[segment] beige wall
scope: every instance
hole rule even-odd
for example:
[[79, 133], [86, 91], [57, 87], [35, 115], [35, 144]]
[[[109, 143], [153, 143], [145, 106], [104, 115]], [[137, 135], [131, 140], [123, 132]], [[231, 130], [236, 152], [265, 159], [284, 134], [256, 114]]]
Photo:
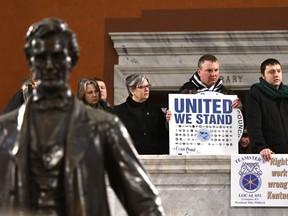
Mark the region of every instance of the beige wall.
[[82, 1], [76, 0], [60, 0], [56, 1], [40, 0], [29, 0], [25, 1], [13, 0], [11, 1], [1, 1], [0, 14], [0, 46], [1, 50], [0, 57], [1, 84], [0, 101], [0, 111], [4, 108], [8, 100], [19, 87], [23, 79], [30, 73], [22, 51], [24, 36], [30, 24], [45, 17], [52, 16], [59, 17], [67, 21], [72, 29], [77, 33], [80, 46], [80, 58], [70, 80], [73, 91], [77, 91], [77, 82], [80, 77], [89, 76], [96, 76], [103, 77], [107, 82], [110, 95], [109, 99], [112, 103], [113, 93], [113, 65], [117, 63], [117, 57], [107, 32], [144, 31], [189, 31], [234, 30], [283, 30], [288, 28], [288, 2], [284, 0], [241, 0], [236, 1], [226, 0], [219, 1], [211, 0], [177, 0], [163, 0], [159, 1], [151, 0], [123, 0], [119, 1], [103, 0]]

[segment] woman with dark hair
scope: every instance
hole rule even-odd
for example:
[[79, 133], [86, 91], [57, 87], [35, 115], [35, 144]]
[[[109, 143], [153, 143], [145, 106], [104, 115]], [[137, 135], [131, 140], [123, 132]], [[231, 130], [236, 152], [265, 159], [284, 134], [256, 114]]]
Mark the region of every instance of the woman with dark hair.
[[104, 80], [98, 77], [93, 77], [95, 78], [91, 78], [95, 81], [96, 81], [99, 87], [101, 95], [101, 100], [99, 102], [102, 107], [104, 107], [104, 110], [112, 112], [112, 108], [110, 104], [107, 99], [107, 88], [105, 83]]
[[148, 79], [144, 75], [140, 74], [131, 74], [126, 79], [126, 87], [129, 95], [124, 103], [114, 107], [114, 113], [116, 113], [122, 121], [126, 127], [139, 154], [169, 154], [169, 139], [168, 130], [166, 127], [166, 123], [165, 116], [161, 108], [157, 105], [152, 102], [149, 98], [149, 94], [150, 84]]

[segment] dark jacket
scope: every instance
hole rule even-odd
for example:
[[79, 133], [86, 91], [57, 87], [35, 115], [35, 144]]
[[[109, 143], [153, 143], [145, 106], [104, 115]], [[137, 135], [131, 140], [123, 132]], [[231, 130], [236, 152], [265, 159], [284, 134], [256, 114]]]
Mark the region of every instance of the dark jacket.
[[[18, 90], [11, 98], [6, 106], [3, 111], [3, 113], [7, 113], [18, 108], [25, 102], [24, 93], [22, 89], [22, 88]], [[31, 94], [32, 93], [32, 89], [33, 89], [31, 85], [27, 85], [28, 90], [27, 94]]]
[[[162, 208], [157, 199], [159, 199], [156, 191], [137, 156], [136, 152], [125, 128], [116, 116], [100, 110], [96, 110], [86, 106], [74, 98], [72, 114], [68, 127], [64, 164], [65, 168], [64, 178], [65, 190], [65, 197], [67, 209], [67, 215], [72, 216], [106, 216], [110, 215], [107, 197], [105, 178], [105, 173], [107, 173], [111, 186], [127, 211], [129, 215], [164, 215]], [[27, 159], [29, 140], [34, 138], [29, 136], [29, 121], [27, 114], [31, 105], [31, 98], [27, 104], [16, 110], [0, 117], [0, 172], [2, 177], [0, 179], [0, 211], [14, 206], [14, 209], [26, 209], [29, 204], [29, 193], [27, 185], [29, 180]]]
[[100, 107], [104, 110], [110, 112], [112, 112], [112, 108], [108, 102], [101, 99], [102, 100], [98, 100], [100, 101], [98, 102]]
[[168, 130], [166, 127], [166, 121], [165, 116], [162, 110], [158, 105], [153, 103], [149, 98], [143, 103], [138, 103], [134, 101], [129, 96], [126, 101], [126, 102], [114, 107], [113, 112], [117, 114], [126, 127], [128, 131], [139, 154], [169, 154], [169, 135]]
[[250, 140], [252, 145], [252, 153], [260, 153], [260, 151], [266, 148], [270, 148], [273, 152], [278, 153], [288, 153], [288, 99], [282, 99], [274, 100], [269, 98], [263, 94], [257, 86], [253, 86], [246, 94], [245, 100], [246, 104], [246, 112], [247, 126], [249, 133]]

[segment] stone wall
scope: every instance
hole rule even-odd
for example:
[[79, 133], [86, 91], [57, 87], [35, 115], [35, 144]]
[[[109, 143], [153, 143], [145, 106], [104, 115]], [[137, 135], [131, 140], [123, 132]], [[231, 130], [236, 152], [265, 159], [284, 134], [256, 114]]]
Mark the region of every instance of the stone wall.
[[[267, 58], [275, 58], [279, 60], [286, 72], [288, 68], [288, 31], [216, 31], [214, 32], [139, 32], [123, 33], [119, 32], [115, 33], [111, 32], [110, 36], [113, 42], [118, 55], [118, 63], [114, 68], [114, 104], [117, 105], [125, 101], [128, 94], [125, 88], [125, 79], [129, 74], [136, 73], [141, 73], [146, 74], [152, 85], [151, 91], [173, 91], [178, 90], [181, 85], [188, 80], [197, 69], [197, 64], [198, 60], [203, 54], [210, 53], [215, 55], [218, 59], [220, 63], [220, 73], [225, 85], [230, 87], [234, 90], [248, 90], [253, 83], [257, 82], [260, 75], [260, 64]], [[284, 76], [284, 83], [288, 83], [288, 76]]]
[[[226, 155], [209, 156], [201, 155], [178, 156], [160, 155], [146, 156], [142, 155], [141, 158], [146, 169], [150, 174], [152, 181], [158, 190], [167, 216], [214, 216], [218, 215], [225, 216], [269, 216], [273, 215], [282, 216], [286, 216], [288, 211], [288, 207], [271, 208], [273, 207], [231, 207], [230, 202], [230, 156]], [[125, 216], [127, 215], [118, 201], [114, 194], [108, 186], [111, 210], [112, 216]]]

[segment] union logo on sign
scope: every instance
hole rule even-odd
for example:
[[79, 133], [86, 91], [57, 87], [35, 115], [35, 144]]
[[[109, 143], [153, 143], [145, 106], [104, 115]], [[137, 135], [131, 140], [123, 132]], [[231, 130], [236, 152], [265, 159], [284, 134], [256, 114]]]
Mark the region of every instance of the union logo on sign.
[[253, 193], [259, 190], [260, 187], [262, 182], [260, 177], [262, 174], [263, 173], [260, 168], [259, 163], [255, 162], [256, 163], [251, 163], [243, 162], [239, 172], [238, 173], [240, 176], [239, 184], [243, 191], [250, 193]]

